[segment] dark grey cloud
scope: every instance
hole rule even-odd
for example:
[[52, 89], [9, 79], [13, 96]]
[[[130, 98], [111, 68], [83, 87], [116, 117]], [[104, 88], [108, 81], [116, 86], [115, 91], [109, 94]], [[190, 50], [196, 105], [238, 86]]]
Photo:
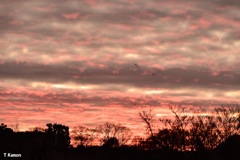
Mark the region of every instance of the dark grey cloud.
[[[113, 84], [117, 85], [120, 84], [128, 86], [128, 87], [133, 86], [141, 88], [149, 87], [152, 88], [192, 88], [209, 88], [223, 90], [238, 90], [239, 88], [240, 74], [234, 72], [228, 71], [224, 71], [220, 72], [215, 75], [211, 70], [198, 68], [192, 69], [191, 70], [191, 66], [185, 69], [179, 68], [173, 68], [164, 70], [160, 70], [143, 66], [142, 65], [140, 69], [134, 66], [134, 64], [130, 65], [128, 64], [124, 66], [118, 66], [120, 69], [118, 74], [112, 72], [116, 66], [106, 66], [109, 68], [103, 69], [95, 67], [87, 67], [84, 71], [80, 71], [75, 67], [70, 67], [62, 65], [46, 65], [30, 63], [20, 63], [13, 62], [11, 63], [6, 63], [0, 64], [0, 69], [1, 79], [20, 79], [29, 81], [57, 83], [73, 82], [79, 84], [109, 85]], [[79, 62], [79, 67], [84, 66], [88, 63], [84, 62]], [[147, 75], [142, 75], [145, 71]], [[152, 75], [153, 72], [156, 75]]]

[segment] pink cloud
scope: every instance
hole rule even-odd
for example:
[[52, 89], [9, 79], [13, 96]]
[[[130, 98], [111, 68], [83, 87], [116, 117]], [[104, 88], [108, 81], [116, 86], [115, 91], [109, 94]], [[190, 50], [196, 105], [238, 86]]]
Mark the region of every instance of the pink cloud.
[[212, 73], [213, 76], [218, 76], [219, 74], [219, 72], [215, 72], [217, 71], [213, 72]]
[[24, 22], [19, 20], [14, 20], [10, 22], [12, 24], [18, 26], [22, 25]]
[[196, 28], [197, 30], [199, 26], [194, 24], [190, 24], [192, 25], [189, 25], [189, 29], [192, 31], [196, 30]]
[[208, 28], [211, 24], [212, 23], [208, 20], [201, 18], [202, 19], [198, 20], [198, 26], [204, 28]]
[[63, 17], [67, 19], [74, 20], [75, 20], [81, 15], [78, 13], [66, 13], [61, 15], [63, 16]]
[[55, 7], [57, 7], [53, 4], [51, 4], [46, 7], [36, 7], [37, 10], [41, 12], [48, 12], [52, 11], [56, 9]]
[[218, 15], [214, 15], [213, 18], [215, 23], [221, 24], [221, 25], [225, 26], [229, 26], [240, 27], [240, 22], [236, 20], [235, 20], [225, 17]]
[[85, 2], [86, 3], [90, 5], [93, 5], [97, 3], [97, 0], [84, 0]]
[[156, 15], [153, 13], [152, 13], [145, 11], [141, 11], [139, 14], [140, 17], [151, 18], [156, 18]]
[[91, 43], [88, 41], [78, 41], [74, 44], [77, 46], [82, 46], [89, 45]]
[[129, 30], [127, 31], [133, 30], [133, 27], [130, 26], [125, 24], [110, 24], [110, 28], [111, 27], [123, 30]]
[[101, 69], [106, 69], [108, 67], [106, 65], [102, 64], [98, 64], [98, 68]]
[[154, 31], [156, 29], [154, 27], [146, 26], [139, 26], [138, 29], [144, 31]]

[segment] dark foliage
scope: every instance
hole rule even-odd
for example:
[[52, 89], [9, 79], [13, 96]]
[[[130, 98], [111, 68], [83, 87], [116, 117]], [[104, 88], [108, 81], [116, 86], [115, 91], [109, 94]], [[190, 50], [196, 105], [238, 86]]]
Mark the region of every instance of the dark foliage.
[[58, 124], [54, 124], [48, 123], [47, 126], [48, 127], [45, 131], [47, 140], [49, 142], [49, 146], [52, 147], [64, 149], [69, 147], [70, 143], [69, 131], [69, 127], [64, 125]]

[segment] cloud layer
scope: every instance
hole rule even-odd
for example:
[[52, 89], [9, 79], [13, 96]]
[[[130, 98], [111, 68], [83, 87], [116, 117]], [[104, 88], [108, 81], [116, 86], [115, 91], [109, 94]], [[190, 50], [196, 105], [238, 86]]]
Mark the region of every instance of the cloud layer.
[[32, 126], [43, 125], [49, 122], [59, 122], [70, 126], [83, 125], [92, 127], [107, 121], [121, 122], [135, 130], [143, 126], [138, 116], [138, 111], [150, 107], [161, 113], [166, 113], [166, 104], [170, 103], [201, 106], [239, 103], [240, 93], [240, 69], [239, 62], [240, 56], [239, 52], [240, 44], [240, 2], [236, 0], [197, 1], [175, 0], [168, 1], [162, 0], [84, 0], [80, 1], [72, 0], [33, 1], [23, 0], [3, 0], [0, 5], [0, 32], [1, 36], [0, 45], [0, 121], [12, 125], [18, 123], [25, 129]]

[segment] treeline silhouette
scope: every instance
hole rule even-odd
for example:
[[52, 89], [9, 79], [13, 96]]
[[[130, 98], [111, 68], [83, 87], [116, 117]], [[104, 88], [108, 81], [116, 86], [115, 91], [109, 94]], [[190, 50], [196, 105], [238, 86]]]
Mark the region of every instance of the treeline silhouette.
[[[139, 112], [140, 117], [146, 125], [146, 139], [139, 136], [133, 136], [131, 130], [121, 124], [107, 122], [93, 129], [82, 126], [75, 127], [70, 131], [67, 125], [47, 123], [45, 128], [36, 127], [24, 132], [15, 132], [4, 124], [0, 124], [0, 158], [8, 159], [12, 156], [18, 156], [18, 159], [35, 160], [60, 160], [71, 159], [102, 160], [106, 159], [125, 160], [155, 160], [162, 159], [171, 160], [180, 159], [184, 160], [188, 159], [199, 160], [236, 160], [240, 159], [240, 110], [239, 106], [222, 106], [214, 109], [215, 112], [206, 112], [202, 109], [195, 111], [182, 107], [169, 106], [174, 118], [156, 118], [152, 110]], [[69, 142], [72, 138], [72, 144]]]

